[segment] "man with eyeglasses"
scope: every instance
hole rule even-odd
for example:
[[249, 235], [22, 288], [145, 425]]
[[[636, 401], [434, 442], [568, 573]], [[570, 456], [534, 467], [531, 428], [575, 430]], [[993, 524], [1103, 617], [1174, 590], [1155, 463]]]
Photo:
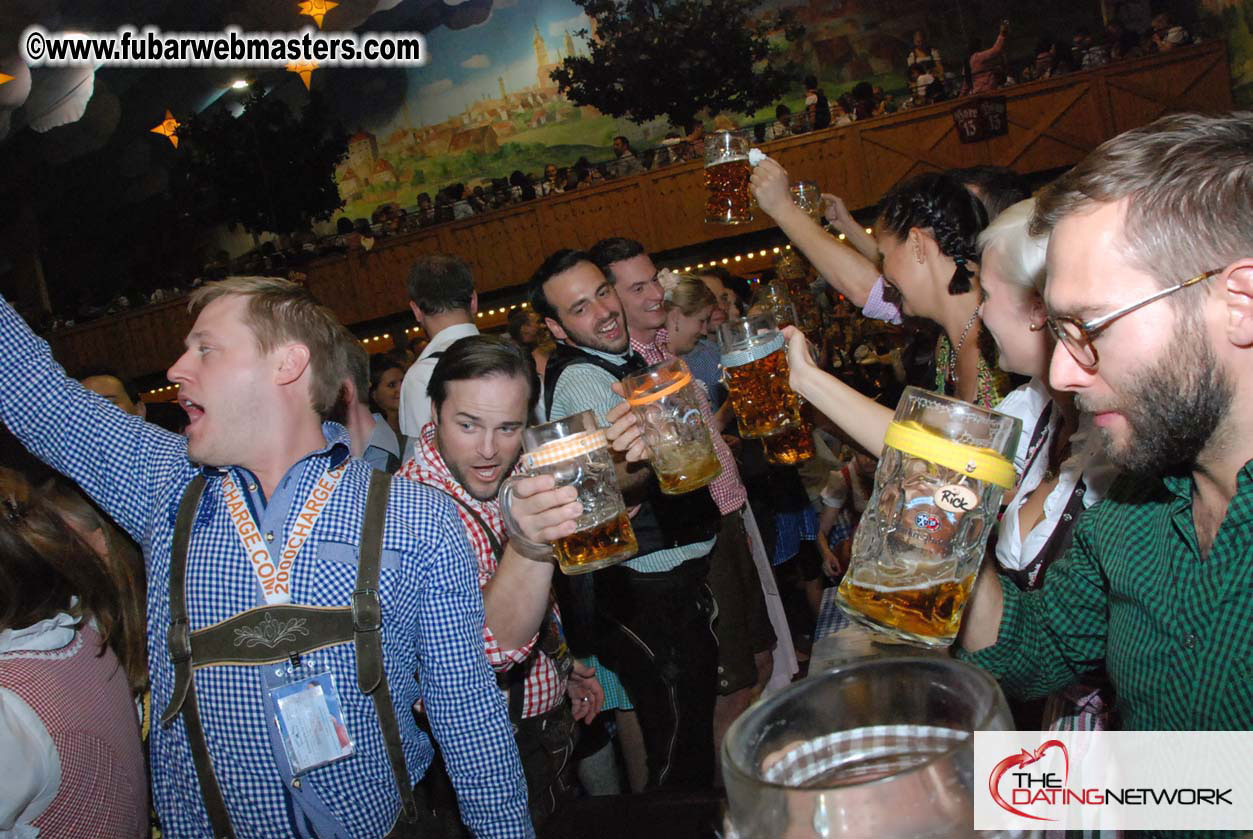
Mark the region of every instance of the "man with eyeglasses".
[[1073, 544], [1038, 591], [1022, 592], [986, 568], [976, 585], [957, 655], [994, 672], [1010, 695], [1034, 698], [1067, 687], [1089, 671], [1104, 668], [1116, 691], [1116, 719], [1126, 729], [1249, 730], [1253, 720], [1253, 492], [1253, 113], [1217, 116], [1175, 115], [1109, 140], [1040, 196], [1033, 227], [1050, 233], [1046, 298], [1049, 328], [1057, 339], [1049, 374], [1053, 387], [1075, 393], [1076, 405], [1093, 416], [1110, 459], [1127, 473], [1076, 525]]

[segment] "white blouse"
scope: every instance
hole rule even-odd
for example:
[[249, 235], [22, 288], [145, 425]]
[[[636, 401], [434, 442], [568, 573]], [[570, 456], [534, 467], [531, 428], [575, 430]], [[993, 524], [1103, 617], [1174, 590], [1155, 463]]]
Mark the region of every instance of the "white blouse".
[[[11, 691], [0, 686], [0, 839], [36, 839], [39, 830], [30, 824], [44, 813], [59, 791], [61, 768], [57, 751], [43, 722], [28, 704]], [[53, 617], [21, 629], [0, 631], [0, 659], [33, 651], [43, 652], [72, 647], [81, 619], [63, 612]]]
[[[1081, 415], [1079, 425], [1070, 440], [1071, 454], [1059, 467], [1057, 483], [1045, 499], [1042, 519], [1025, 535], [1020, 532], [1019, 513], [1027, 498], [1041, 483], [1047, 468], [1047, 451], [1060, 423], [1060, 414], [1054, 410], [1044, 441], [1003, 514], [998, 533], [996, 559], [1003, 568], [1020, 570], [1030, 564], [1048, 540], [1082, 478], [1085, 485], [1083, 504], [1085, 509], [1102, 500], [1119, 471], [1107, 460], [1100, 437], [1087, 415]], [[1021, 475], [1029, 444], [1029, 438], [1040, 416], [1051, 400], [1043, 379], [1033, 378], [1029, 383], [1013, 391], [996, 407], [996, 411], [1019, 417], [1024, 424], [1015, 464]]]

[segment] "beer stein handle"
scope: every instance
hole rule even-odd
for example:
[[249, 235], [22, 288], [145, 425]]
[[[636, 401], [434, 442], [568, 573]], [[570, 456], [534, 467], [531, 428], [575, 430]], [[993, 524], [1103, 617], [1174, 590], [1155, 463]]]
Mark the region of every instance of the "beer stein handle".
[[506, 479], [502, 484], [498, 493], [499, 509], [509, 536], [509, 543], [516, 552], [527, 558], [535, 560], [547, 560], [553, 556], [553, 549], [550, 544], [534, 541], [527, 537], [512, 515], [511, 508], [514, 484], [524, 476], [513, 475]]

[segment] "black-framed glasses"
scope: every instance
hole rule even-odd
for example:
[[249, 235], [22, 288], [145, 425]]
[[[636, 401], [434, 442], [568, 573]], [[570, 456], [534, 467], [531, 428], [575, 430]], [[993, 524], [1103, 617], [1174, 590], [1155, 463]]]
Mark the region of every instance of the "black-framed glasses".
[[1099, 366], [1099, 357], [1094, 344], [1095, 339], [1116, 320], [1156, 301], [1221, 273], [1225, 269], [1214, 269], [1195, 276], [1175, 285], [1156, 292], [1134, 303], [1103, 316], [1086, 322], [1070, 316], [1049, 316], [1046, 320], [1047, 326], [1058, 341], [1065, 347], [1077, 364], [1092, 372]]

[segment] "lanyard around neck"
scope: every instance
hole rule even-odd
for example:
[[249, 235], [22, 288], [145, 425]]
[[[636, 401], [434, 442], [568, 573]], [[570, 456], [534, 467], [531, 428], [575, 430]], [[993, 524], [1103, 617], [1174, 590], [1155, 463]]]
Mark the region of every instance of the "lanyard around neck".
[[284, 542], [277, 563], [268, 548], [245, 498], [234, 478], [228, 472], [223, 479], [223, 502], [267, 603], [271, 605], [291, 602], [292, 569], [296, 558], [335, 491], [347, 468], [348, 458], [344, 463], [325, 472], [312, 489]]

